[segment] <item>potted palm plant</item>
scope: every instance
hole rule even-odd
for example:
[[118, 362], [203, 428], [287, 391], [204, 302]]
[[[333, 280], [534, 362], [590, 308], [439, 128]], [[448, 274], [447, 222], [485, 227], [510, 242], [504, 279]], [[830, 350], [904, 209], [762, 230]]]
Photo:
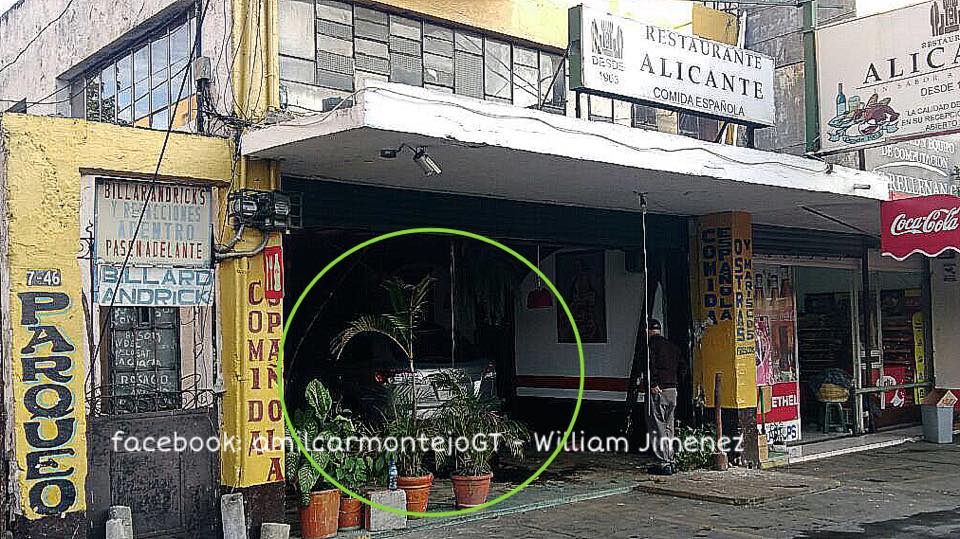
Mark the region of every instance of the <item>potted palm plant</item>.
[[[391, 279], [384, 282], [383, 288], [387, 291], [391, 307], [390, 312], [378, 315], [364, 315], [349, 323], [347, 327], [331, 341], [331, 351], [334, 358], [339, 359], [350, 342], [360, 335], [371, 334], [385, 337], [401, 351], [408, 365], [405, 387], [394, 387], [391, 395], [392, 413], [385, 419], [384, 434], [399, 439], [410, 437], [417, 439], [431, 431], [430, 422], [426, 419], [418, 417], [418, 395], [417, 372], [415, 366], [415, 335], [427, 312], [429, 291], [435, 279], [426, 276], [418, 284], [409, 284], [400, 279]], [[415, 448], [411, 450], [401, 451], [396, 455], [398, 474], [398, 487], [407, 493], [407, 511], [425, 512], [434, 477], [423, 465], [423, 455]]]
[[435, 430], [451, 440], [469, 440], [470, 444], [458, 445], [436, 453], [439, 463], [446, 464], [452, 459], [453, 472], [451, 477], [458, 508], [474, 507], [485, 502], [488, 496], [493, 475], [491, 461], [501, 445], [505, 446], [515, 458], [522, 459], [524, 444], [529, 438], [529, 431], [523, 423], [509, 418], [500, 412], [500, 403], [497, 399], [474, 390], [470, 380], [459, 372], [446, 372], [436, 377], [433, 382], [437, 390], [448, 395], [435, 417]]
[[[344, 451], [325, 451], [325, 441], [338, 436], [343, 441], [356, 434], [357, 430], [352, 421], [333, 401], [328, 390], [316, 379], [307, 384], [305, 395], [308, 409], [295, 411], [292, 420], [294, 428], [310, 455], [320, 467], [332, 474], [342, 485], [362, 476], [367, 466], [366, 462], [360, 463]], [[286, 454], [286, 477], [298, 494], [300, 507], [299, 512], [303, 539], [322, 539], [336, 536], [342, 493], [324, 480], [321, 473], [296, 447]]]

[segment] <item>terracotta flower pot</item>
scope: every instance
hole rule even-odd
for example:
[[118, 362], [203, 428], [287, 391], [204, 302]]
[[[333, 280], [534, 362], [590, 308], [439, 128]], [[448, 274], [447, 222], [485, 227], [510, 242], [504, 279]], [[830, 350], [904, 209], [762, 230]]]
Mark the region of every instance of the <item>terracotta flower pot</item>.
[[474, 507], [483, 503], [487, 500], [493, 475], [492, 472], [477, 476], [469, 476], [451, 475], [456, 502], [458, 508], [465, 508]]
[[361, 528], [363, 514], [362, 510], [363, 506], [361, 501], [347, 495], [341, 496], [338, 522], [340, 530], [355, 530]]
[[397, 481], [398, 488], [405, 491], [406, 495], [406, 503], [407, 511], [416, 512], [426, 512], [430, 492], [434, 477], [432, 473], [424, 476], [414, 477], [399, 477]]
[[310, 504], [305, 507], [301, 507], [299, 511], [301, 526], [301, 534], [303, 539], [324, 539], [333, 537], [337, 534], [338, 526], [338, 516], [340, 508], [341, 492], [337, 489], [310, 493]]

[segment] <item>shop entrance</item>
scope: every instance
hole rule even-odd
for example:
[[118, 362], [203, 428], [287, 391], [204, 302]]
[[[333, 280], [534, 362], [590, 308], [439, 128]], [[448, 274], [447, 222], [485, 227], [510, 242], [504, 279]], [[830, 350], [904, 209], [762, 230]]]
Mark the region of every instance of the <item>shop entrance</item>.
[[856, 331], [854, 281], [856, 273], [852, 268], [794, 266], [759, 264], [756, 271], [758, 348], [757, 377], [761, 391], [759, 423], [772, 443], [792, 443], [813, 441], [852, 432], [854, 415], [850, 404], [854, 386]]
[[919, 403], [923, 396], [930, 354], [928, 318], [923, 283], [924, 270], [916, 267], [872, 259], [867, 292], [863, 292], [864, 277], [860, 260], [844, 259], [806, 263], [765, 261], [757, 264], [757, 377], [761, 395], [758, 421], [771, 443], [807, 443], [851, 434], [919, 423]]

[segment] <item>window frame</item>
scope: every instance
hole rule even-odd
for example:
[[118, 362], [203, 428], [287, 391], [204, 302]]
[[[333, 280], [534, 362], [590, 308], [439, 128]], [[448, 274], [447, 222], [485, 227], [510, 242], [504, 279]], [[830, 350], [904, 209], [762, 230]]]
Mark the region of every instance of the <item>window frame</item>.
[[[180, 307], [127, 307], [115, 306], [100, 313], [104, 329], [104, 345], [101, 350], [100, 359], [102, 376], [106, 383], [98, 413], [102, 415], [117, 415], [178, 410], [184, 409], [183, 386], [183, 360], [181, 342], [182, 337], [181, 332], [182, 324]], [[155, 332], [167, 329], [172, 336], [172, 351], [175, 369], [175, 389], [170, 391], [161, 391], [159, 387], [149, 391], [140, 392], [138, 375], [145, 372], [160, 375], [159, 361], [151, 368], [140, 369], [135, 363], [132, 371], [118, 370], [114, 338], [119, 331], [130, 332], [134, 348], [134, 357], [136, 362], [137, 336], [140, 331]], [[134, 324], [128, 329], [118, 329], [115, 324], [115, 309], [133, 309]], [[134, 389], [133, 393], [118, 392], [117, 375], [126, 373], [134, 375]], [[172, 321], [167, 325], [158, 325], [156, 315], [159, 309], [168, 309], [172, 314]], [[143, 312], [149, 312], [149, 321], [145, 323], [140, 319]], [[158, 352], [155, 348], [154, 352], [155, 358]]]
[[[192, 130], [197, 110], [197, 91], [191, 75], [193, 67], [191, 59], [202, 42], [196, 31], [197, 21], [194, 7], [170, 18], [125, 47], [121, 51], [112, 53], [105, 59], [94, 64], [71, 81], [71, 116], [91, 121], [164, 130], [168, 129], [186, 106], [187, 121], [173, 129]], [[187, 58], [174, 60], [173, 37], [180, 31], [185, 29], [187, 41]], [[156, 69], [154, 65], [154, 47], [162, 41], [166, 60], [164, 68]], [[112, 70], [112, 95], [104, 99], [106, 93], [102, 74]], [[162, 106], [154, 106], [154, 92], [165, 86], [166, 104]], [[146, 63], [145, 76], [138, 79], [138, 66], [137, 57], [142, 51]], [[110, 115], [104, 114], [105, 99], [112, 99]], [[121, 106], [121, 94], [129, 94], [128, 106]], [[158, 85], [155, 79], [156, 74], [165, 73], [165, 80]], [[121, 87], [122, 74], [125, 70], [129, 86]], [[145, 114], [138, 113], [138, 104], [146, 102]], [[145, 94], [140, 95], [139, 87], [146, 84]], [[184, 68], [188, 80], [183, 84]], [[182, 67], [177, 70], [177, 65], [185, 62]], [[182, 84], [182, 95], [175, 96], [181, 89]]]

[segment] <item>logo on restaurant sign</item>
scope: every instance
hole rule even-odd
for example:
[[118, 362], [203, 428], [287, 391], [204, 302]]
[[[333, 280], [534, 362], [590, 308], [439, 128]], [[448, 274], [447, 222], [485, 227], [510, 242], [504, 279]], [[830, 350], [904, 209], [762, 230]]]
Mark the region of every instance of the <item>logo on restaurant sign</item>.
[[598, 26], [598, 21], [594, 19], [591, 26], [592, 42], [592, 53], [611, 57], [617, 59], [623, 59], [623, 51], [624, 37], [622, 27], [610, 20], [600, 20]]
[[960, 29], [960, 0], [935, 0], [932, 4], [930, 10], [930, 19], [932, 34], [934, 37], [956, 32]]

